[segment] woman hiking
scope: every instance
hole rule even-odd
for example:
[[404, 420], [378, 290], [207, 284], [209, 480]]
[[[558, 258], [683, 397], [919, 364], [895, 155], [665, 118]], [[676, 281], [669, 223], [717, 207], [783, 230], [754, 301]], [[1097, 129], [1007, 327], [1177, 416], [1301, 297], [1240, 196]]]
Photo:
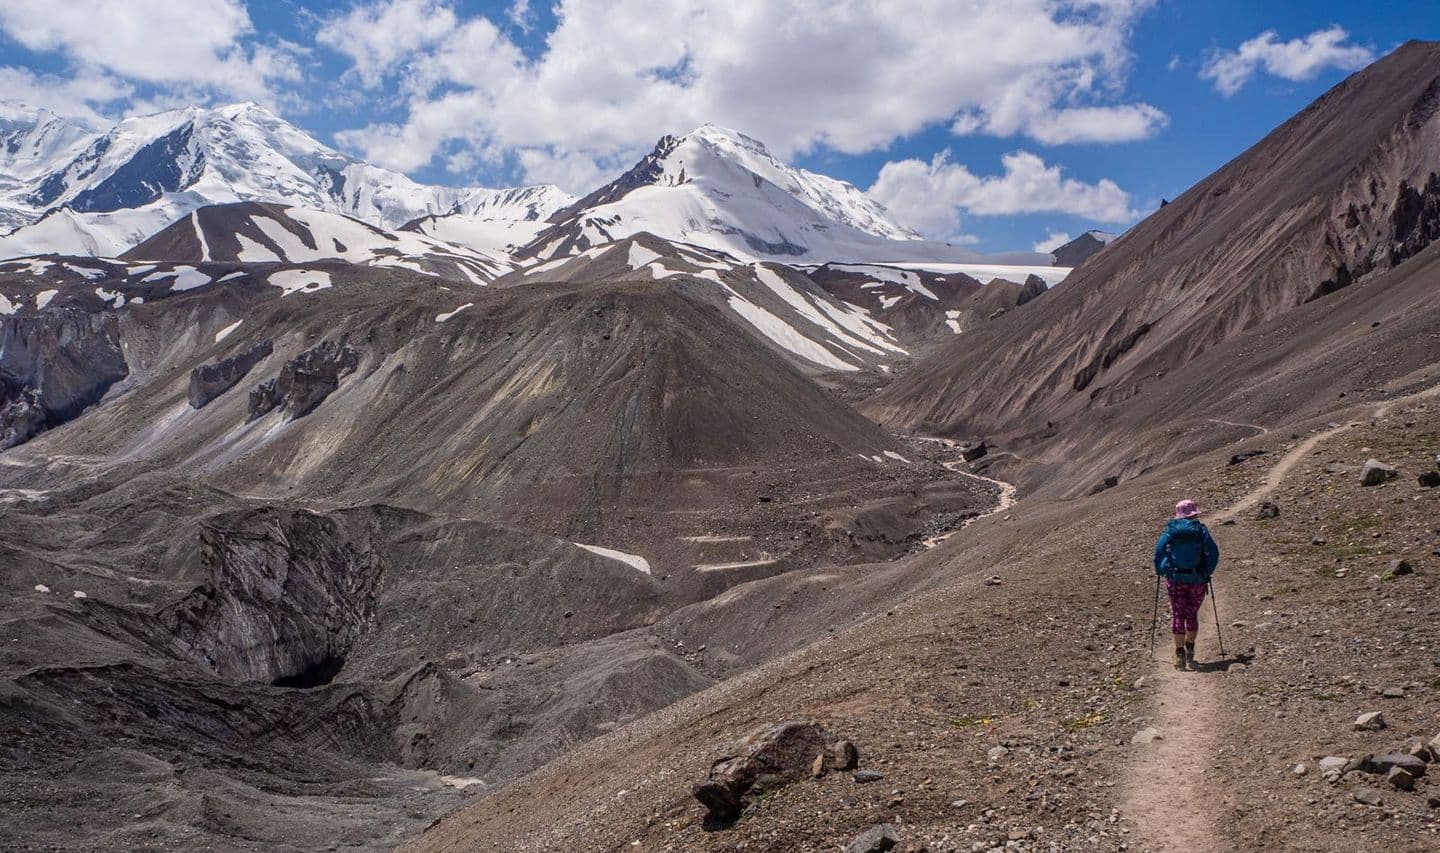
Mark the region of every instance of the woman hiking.
[[1176, 669], [1198, 668], [1195, 661], [1195, 645], [1199, 624], [1199, 611], [1203, 603], [1209, 582], [1219, 562], [1219, 549], [1205, 525], [1198, 520], [1201, 511], [1193, 500], [1185, 499], [1176, 504], [1174, 518], [1169, 521], [1156, 544], [1154, 562], [1157, 575], [1165, 577], [1172, 613], [1171, 627], [1174, 641]]

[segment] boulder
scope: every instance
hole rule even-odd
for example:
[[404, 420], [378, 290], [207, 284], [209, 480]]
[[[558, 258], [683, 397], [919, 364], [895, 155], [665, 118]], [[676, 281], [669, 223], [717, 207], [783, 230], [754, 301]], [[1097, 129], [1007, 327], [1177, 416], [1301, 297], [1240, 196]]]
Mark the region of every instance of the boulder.
[[798, 780], [815, 771], [817, 757], [822, 756], [819, 769], [851, 769], [858, 760], [858, 753], [853, 744], [830, 733], [817, 723], [806, 721], [790, 721], [763, 727], [737, 742], [727, 753], [712, 764], [707, 780], [695, 786], [692, 792], [714, 818], [724, 821], [735, 819], [744, 808], [747, 795], [763, 792]]
[[1104, 478], [1090, 490], [1089, 495], [1095, 495], [1117, 486], [1119, 482], [1119, 476], [1112, 475]]
[[1398, 768], [1403, 769], [1417, 778], [1426, 774], [1426, 762], [1422, 759], [1405, 753], [1395, 752], [1366, 757], [1359, 769], [1365, 772], [1378, 775], [1387, 774], [1393, 769]]
[[1386, 776], [1386, 780], [1395, 788], [1406, 791], [1413, 790], [1415, 782], [1416, 776], [1405, 768], [1397, 766], [1392, 768]]
[[985, 456], [988, 452], [988, 447], [985, 441], [981, 440], [978, 444], [961, 449], [961, 455], [962, 459], [967, 462], [972, 462]]
[[1369, 459], [1364, 463], [1361, 473], [1361, 485], [1366, 487], [1380, 485], [1398, 476], [1398, 470], [1375, 459]]
[[1382, 730], [1387, 726], [1382, 712], [1376, 711], [1360, 714], [1356, 719], [1353, 725], [1355, 730], [1370, 731]]
[[1392, 578], [1413, 574], [1414, 570], [1412, 565], [1406, 560], [1402, 559], [1396, 559], [1389, 563], [1385, 577]]
[[1365, 805], [1376, 806], [1380, 805], [1382, 801], [1381, 796], [1378, 792], [1372, 789], [1364, 788], [1355, 791], [1353, 797], [1355, 801]]
[[1280, 509], [1277, 504], [1269, 501], [1265, 501], [1260, 504], [1257, 513], [1257, 518], [1264, 520], [1277, 518], [1280, 514]]
[[1048, 287], [1044, 279], [1031, 273], [1026, 279], [1017, 297], [1016, 303], [1017, 307], [1027, 303], [1047, 292]]
[[1132, 744], [1140, 745], [1149, 743], [1163, 738], [1159, 730], [1153, 727], [1148, 727], [1136, 733], [1132, 738]]
[[1237, 465], [1245, 462], [1252, 458], [1267, 454], [1268, 451], [1261, 449], [1252, 449], [1232, 455], [1229, 461], [1229, 465]]
[[859, 770], [854, 772], [852, 777], [854, 782], [858, 784], [867, 784], [883, 780], [884, 776], [876, 771], [870, 770]]
[[901, 840], [897, 831], [889, 824], [877, 824], [858, 835], [845, 849], [845, 853], [884, 853], [894, 848]]
[[1440, 487], [1440, 472], [1424, 472], [1418, 476], [1418, 483], [1421, 488], [1433, 488]]

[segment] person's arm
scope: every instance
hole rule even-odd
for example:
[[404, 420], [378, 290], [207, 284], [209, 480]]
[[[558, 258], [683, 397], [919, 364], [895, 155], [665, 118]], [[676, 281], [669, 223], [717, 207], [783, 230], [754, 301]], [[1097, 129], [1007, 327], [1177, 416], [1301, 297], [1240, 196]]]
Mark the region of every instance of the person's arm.
[[1154, 554], [1154, 567], [1157, 575], [1163, 574], [1162, 562], [1166, 546], [1168, 542], [1170, 534], [1167, 528], [1161, 535], [1157, 541]]

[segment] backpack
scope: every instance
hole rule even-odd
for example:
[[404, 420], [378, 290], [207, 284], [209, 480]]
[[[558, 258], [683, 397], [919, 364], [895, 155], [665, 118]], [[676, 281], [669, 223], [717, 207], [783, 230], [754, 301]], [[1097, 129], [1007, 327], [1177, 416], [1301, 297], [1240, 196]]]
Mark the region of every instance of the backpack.
[[1183, 528], [1172, 533], [1165, 547], [1165, 567], [1170, 570], [1167, 574], [1204, 574], [1208, 566], [1203, 530], [1198, 523]]

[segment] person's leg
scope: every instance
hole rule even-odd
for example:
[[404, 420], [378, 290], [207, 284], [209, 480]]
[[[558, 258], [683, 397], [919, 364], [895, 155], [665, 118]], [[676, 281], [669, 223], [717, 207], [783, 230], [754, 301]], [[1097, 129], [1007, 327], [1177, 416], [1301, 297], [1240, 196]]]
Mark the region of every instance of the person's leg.
[[1174, 646], [1176, 669], [1183, 669], [1186, 661], [1185, 648], [1184, 598], [1180, 585], [1167, 578], [1166, 583], [1168, 596], [1170, 601], [1172, 616], [1171, 627]]
[[1203, 604], [1206, 592], [1206, 585], [1193, 584], [1188, 591], [1184, 641], [1185, 651], [1188, 662], [1192, 668], [1196, 668], [1195, 653], [1195, 644], [1198, 636], [1199, 614]]

